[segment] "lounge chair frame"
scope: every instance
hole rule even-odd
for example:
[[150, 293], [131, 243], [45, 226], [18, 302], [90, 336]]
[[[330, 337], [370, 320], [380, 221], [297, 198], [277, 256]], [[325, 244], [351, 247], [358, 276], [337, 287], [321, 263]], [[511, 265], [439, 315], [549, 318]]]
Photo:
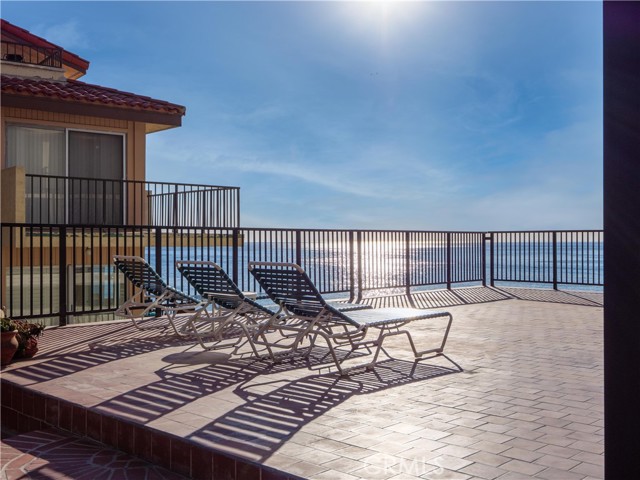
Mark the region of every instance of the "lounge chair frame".
[[[402, 308], [375, 309], [350, 312], [342, 312], [327, 303], [303, 269], [298, 264], [275, 262], [249, 262], [249, 270], [267, 295], [282, 308], [283, 315], [290, 320], [278, 326], [279, 330], [293, 339], [288, 347], [293, 351], [299, 348], [306, 338], [310, 343], [308, 351], [317, 343], [318, 338], [323, 339], [329, 349], [329, 353], [339, 373], [343, 375], [354, 368], [364, 367], [368, 369], [374, 368], [382, 351], [385, 339], [393, 336], [406, 335], [415, 359], [421, 359], [428, 355], [436, 356], [440, 355], [444, 356], [444, 349], [454, 317], [449, 312]], [[412, 321], [442, 318], [447, 322], [441, 340], [436, 346], [418, 350], [410, 331], [404, 327]], [[342, 363], [355, 351], [363, 348], [373, 353], [371, 361], [348, 368], [343, 368]], [[346, 356], [340, 359], [335, 348], [345, 346], [349, 348]], [[378, 331], [374, 339], [366, 339], [370, 330]]]
[[[257, 357], [259, 355], [254, 344], [253, 338], [257, 331], [260, 324], [271, 322], [273, 318], [279, 316], [279, 311], [274, 312], [261, 305], [248, 297], [246, 293], [241, 291], [220, 265], [212, 261], [195, 260], [176, 261], [176, 268], [199, 295], [206, 299], [212, 307], [211, 318], [216, 320], [206, 337], [195, 331], [196, 337], [202, 348], [209, 350], [233, 346], [237, 348], [241, 346], [244, 337]], [[234, 328], [241, 330], [241, 335], [236, 335], [236, 340], [229, 344], [225, 334]], [[209, 345], [205, 342], [214, 342]]]
[[[134, 293], [116, 310], [114, 314], [130, 319], [137, 330], [165, 329], [170, 328], [177, 336], [185, 336], [189, 334], [190, 322], [204, 313], [208, 302], [203, 301], [169, 286], [149, 264], [146, 260], [138, 256], [115, 255], [113, 259], [115, 265], [134, 286]], [[179, 329], [175, 322], [178, 313], [185, 313], [190, 314], [189, 321]], [[166, 324], [156, 322], [152, 325], [144, 325], [144, 319], [153, 313], [157, 319], [166, 318]]]

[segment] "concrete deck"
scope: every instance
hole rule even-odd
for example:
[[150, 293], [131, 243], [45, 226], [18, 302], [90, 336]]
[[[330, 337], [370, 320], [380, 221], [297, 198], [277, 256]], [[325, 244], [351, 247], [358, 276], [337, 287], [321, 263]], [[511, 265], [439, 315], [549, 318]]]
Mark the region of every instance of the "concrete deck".
[[[357, 372], [341, 379], [322, 363], [322, 348], [312, 355], [308, 364], [300, 358], [275, 365], [246, 356], [232, 357], [223, 352], [205, 352], [188, 342], [133, 330], [127, 322], [48, 329], [41, 339], [41, 350], [33, 360], [14, 363], [2, 370], [3, 425], [22, 431], [52, 426], [92, 438], [194, 478], [235, 478], [392, 479], [580, 479], [603, 478], [603, 411], [602, 294], [542, 290], [473, 288], [413, 295], [415, 306], [447, 308], [455, 318], [445, 353], [465, 370], [461, 373], [443, 357], [413, 362], [400, 338], [389, 342], [390, 357], [372, 372]], [[406, 296], [369, 300], [377, 306], [409, 306]], [[428, 322], [410, 324], [417, 341], [433, 333]]]

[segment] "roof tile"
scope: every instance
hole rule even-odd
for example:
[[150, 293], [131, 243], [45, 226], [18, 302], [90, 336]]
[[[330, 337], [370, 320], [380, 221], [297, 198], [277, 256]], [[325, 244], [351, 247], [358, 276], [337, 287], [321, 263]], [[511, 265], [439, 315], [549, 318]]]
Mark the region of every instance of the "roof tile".
[[90, 84], [75, 80], [69, 80], [61, 82], [41, 79], [14, 77], [1, 75], [1, 90], [3, 94], [13, 94], [43, 96], [68, 101], [116, 106], [120, 108], [126, 108], [184, 115], [186, 107], [165, 101], [101, 86]]

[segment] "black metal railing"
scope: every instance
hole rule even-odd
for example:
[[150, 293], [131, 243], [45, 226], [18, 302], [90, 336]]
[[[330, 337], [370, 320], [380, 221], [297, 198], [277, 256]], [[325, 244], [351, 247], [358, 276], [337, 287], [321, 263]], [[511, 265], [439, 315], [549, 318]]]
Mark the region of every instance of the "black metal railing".
[[232, 187], [129, 180], [118, 180], [26, 174], [25, 179], [25, 216], [28, 224], [119, 225], [139, 226], [144, 225], [174, 227], [238, 227], [240, 223], [240, 191], [238, 187]]
[[598, 230], [568, 231], [525, 231], [491, 232], [487, 238], [490, 243], [491, 269], [490, 277], [493, 284], [501, 281], [552, 284], [555, 289], [560, 285], [602, 286], [604, 282], [603, 257], [603, 231]]
[[62, 58], [63, 50], [60, 48], [44, 47], [5, 41], [0, 42], [1, 50], [1, 58], [6, 61], [25, 64], [36, 65], [58, 68], [62, 68]]
[[54, 323], [66, 324], [79, 317], [113, 311], [124, 301], [130, 287], [112, 264], [112, 256], [119, 254], [143, 256], [172, 286], [189, 291], [189, 286], [174, 268], [175, 260], [213, 260], [224, 268], [242, 289], [260, 292], [260, 288], [248, 272], [248, 261], [272, 261], [295, 262], [303, 266], [323, 294], [341, 293], [353, 300], [360, 300], [367, 292], [378, 291], [411, 294], [416, 288], [468, 284], [495, 285], [500, 282], [525, 282], [534, 284], [603, 286], [602, 231], [510, 232], [453, 232], [222, 228], [169, 228], [154, 226], [109, 226], [4, 224], [0, 236], [2, 248], [0, 297], [14, 318], [55, 317]]

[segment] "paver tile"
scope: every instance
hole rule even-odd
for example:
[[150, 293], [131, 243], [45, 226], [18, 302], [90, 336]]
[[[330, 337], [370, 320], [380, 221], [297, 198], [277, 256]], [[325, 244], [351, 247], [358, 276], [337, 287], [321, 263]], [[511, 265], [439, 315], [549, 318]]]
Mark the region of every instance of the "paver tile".
[[310, 479], [315, 480], [357, 480], [362, 477], [352, 475], [348, 473], [342, 471], [334, 470], [328, 470], [312, 476], [311, 475]]
[[477, 442], [477, 438], [458, 435], [453, 434], [443, 438], [440, 441], [443, 443], [459, 446], [468, 446], [473, 444]]
[[574, 467], [580, 463], [578, 460], [570, 459], [549, 455], [545, 455], [535, 460], [535, 463], [556, 469], [567, 471]]
[[495, 479], [508, 472], [507, 470], [478, 463], [474, 463], [461, 469], [462, 472], [479, 478], [490, 480]]
[[448, 445], [437, 450], [437, 453], [447, 455], [453, 456], [459, 458], [464, 458], [468, 456], [478, 452], [478, 450], [470, 448], [462, 447], [454, 445]]
[[542, 466], [531, 463], [518, 460], [511, 460], [501, 465], [501, 468], [513, 472], [532, 476], [545, 469]]
[[600, 465], [596, 465], [589, 463], [581, 463], [575, 467], [574, 467], [569, 471], [573, 472], [596, 478], [603, 478], [604, 472], [604, 468]]
[[438, 468], [429, 472], [421, 477], [427, 480], [470, 480], [470, 476], [459, 471], [451, 470], [444, 468]]
[[585, 462], [596, 465], [600, 465], [600, 466], [604, 465], [604, 455], [600, 455], [587, 452], [582, 452], [570, 458], [573, 460], [576, 460], [581, 462]]
[[322, 464], [324, 466], [333, 471], [350, 472], [364, 468], [367, 464], [362, 461], [354, 460], [349, 458], [343, 457], [339, 457], [335, 459]]
[[511, 448], [502, 452], [501, 451], [501, 455], [511, 458], [524, 461], [529, 462], [533, 461], [542, 456], [542, 453], [537, 453], [533, 451], [519, 448]]
[[547, 480], [581, 480], [585, 478], [583, 474], [552, 468], [548, 468], [536, 474], [536, 478]]
[[587, 452], [595, 454], [602, 454], [604, 451], [604, 446], [599, 443], [590, 442], [586, 441], [578, 441], [571, 444], [570, 443], [569, 448], [576, 449]]
[[440, 455], [436, 457], [426, 461], [434, 466], [439, 467], [450, 470], [460, 470], [465, 467], [473, 463], [473, 462], [467, 460], [452, 456], [448, 455]]

